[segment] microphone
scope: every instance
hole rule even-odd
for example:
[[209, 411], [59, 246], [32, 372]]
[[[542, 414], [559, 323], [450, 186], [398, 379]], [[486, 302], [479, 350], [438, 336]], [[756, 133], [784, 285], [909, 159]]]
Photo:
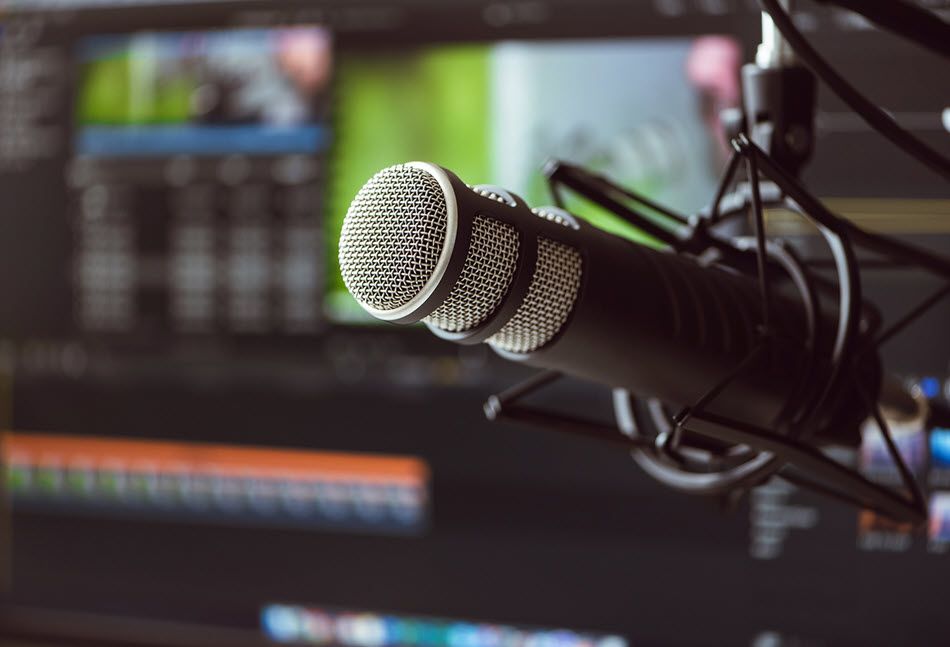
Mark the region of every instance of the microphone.
[[[372, 177], [357, 194], [344, 218], [339, 247], [339, 262], [346, 287], [366, 311], [379, 319], [404, 324], [423, 321], [438, 337], [461, 344], [486, 343], [504, 358], [539, 368], [551, 369], [681, 406], [692, 404], [731, 372], [761, 343], [762, 303], [756, 280], [729, 267], [647, 247], [608, 233], [558, 207], [531, 208], [517, 195], [495, 186], [468, 186], [451, 172], [434, 164], [414, 162], [385, 168]], [[809, 318], [801, 298], [775, 290], [771, 296], [768, 348], [746, 366], [731, 385], [708, 404], [708, 412], [778, 429], [821, 399], [816, 436], [856, 445], [860, 423], [868, 417], [868, 407], [857, 388], [877, 399], [882, 372], [876, 354], [868, 353], [858, 380], [850, 382], [826, 399], [816, 396], [829, 381], [830, 363], [822, 359], [834, 341], [836, 320], [829, 313]]]

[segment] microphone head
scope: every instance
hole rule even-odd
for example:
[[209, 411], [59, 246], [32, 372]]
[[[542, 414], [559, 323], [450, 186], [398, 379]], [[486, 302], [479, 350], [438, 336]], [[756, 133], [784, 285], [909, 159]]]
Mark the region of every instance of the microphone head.
[[[359, 191], [345, 216], [340, 239], [339, 260], [344, 283], [363, 308], [376, 317], [386, 320], [403, 319], [408, 316], [448, 332], [464, 332], [481, 324], [492, 314], [505, 295], [517, 266], [519, 236], [512, 226], [487, 216], [477, 215], [469, 221], [468, 246], [461, 270], [457, 276], [447, 277], [446, 272], [459, 236], [460, 222], [455, 188], [447, 172], [438, 166], [419, 161], [386, 168], [374, 175]], [[442, 303], [422, 308], [433, 292], [448, 280], [455, 281]]]
[[[357, 193], [344, 219], [339, 248], [340, 269], [347, 289], [368, 313], [383, 320], [425, 321], [431, 328], [450, 333], [466, 333], [491, 319], [508, 294], [517, 270], [523, 240], [514, 226], [492, 215], [495, 209], [524, 209], [523, 218], [540, 217], [571, 229], [572, 217], [554, 217], [554, 207], [531, 211], [518, 205], [504, 190], [485, 186], [467, 187], [440, 167], [418, 161], [386, 168], [374, 175]], [[551, 341], [566, 322], [580, 288], [581, 254], [567, 245], [539, 236], [537, 257], [527, 292], [514, 315], [486, 341], [496, 349], [520, 354], [536, 350]], [[458, 242], [465, 247], [461, 268], [447, 272]], [[455, 191], [469, 191], [492, 206], [473, 208], [468, 195], [460, 196]], [[439, 302], [430, 298], [438, 288], [447, 296]], [[472, 213], [458, 214], [460, 203]]]
[[421, 162], [391, 166], [378, 172], [361, 188], [352, 202], [344, 219], [339, 244], [339, 261], [343, 280], [347, 288], [365, 310], [374, 316], [386, 320], [398, 319], [414, 311], [434, 291], [446, 269], [457, 231], [457, 209], [452, 188], [445, 171]]

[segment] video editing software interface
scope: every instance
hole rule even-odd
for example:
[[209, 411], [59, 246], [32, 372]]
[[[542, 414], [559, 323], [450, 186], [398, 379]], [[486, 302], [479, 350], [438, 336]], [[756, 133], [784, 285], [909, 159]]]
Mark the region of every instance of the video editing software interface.
[[[371, 321], [345, 290], [335, 256], [340, 227], [351, 197], [376, 170], [410, 160], [434, 161], [470, 182], [504, 185], [536, 206], [550, 202], [539, 167], [552, 156], [583, 165], [681, 210], [694, 213], [711, 199], [728, 154], [718, 114], [741, 103], [738, 71], [760, 38], [754, 2], [538, 2], [9, 3], [0, 12], [0, 410], [7, 509], [2, 537], [5, 606], [214, 627], [287, 644], [400, 645], [641, 645], [677, 641], [761, 645], [908, 640], [943, 628], [950, 558], [950, 429], [897, 429], [897, 445], [926, 488], [932, 519], [921, 533], [774, 481], [736, 502], [694, 498], [667, 490], [642, 473], [624, 451], [534, 428], [488, 423], [481, 412], [484, 398], [529, 374], [486, 349], [442, 343], [420, 327], [399, 328]], [[816, 153], [803, 178], [831, 207], [867, 226], [950, 251], [950, 189], [918, 169], [823, 90], [819, 94]], [[949, 152], [950, 101], [941, 62], [845, 13], [808, 8], [798, 20], [815, 45], [909, 130]], [[950, 312], [944, 306], [886, 347], [886, 364], [912, 388], [933, 399], [950, 399]], [[888, 312], [904, 310], [937, 287], [918, 274], [869, 272], [866, 291]], [[569, 381], [549, 398], [557, 408], [611, 420], [611, 393], [602, 387]], [[860, 448], [840, 455], [882, 483], [899, 483], [882, 438], [869, 427]], [[779, 212], [768, 225], [808, 249], [822, 249], [813, 233]], [[570, 207], [609, 231], [653, 242], [579, 201]]]

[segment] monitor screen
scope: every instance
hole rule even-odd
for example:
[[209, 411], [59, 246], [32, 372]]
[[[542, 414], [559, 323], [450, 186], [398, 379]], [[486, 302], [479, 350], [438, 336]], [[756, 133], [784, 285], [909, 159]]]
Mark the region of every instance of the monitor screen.
[[[759, 42], [760, 16], [753, 4], [737, 2], [206, 2], [22, 2], [0, 9], [0, 187], [6, 228], [0, 238], [0, 423], [3, 463], [0, 634], [61, 644], [85, 636], [95, 644], [337, 644], [349, 647], [550, 645], [612, 647], [661, 644], [779, 645], [932, 643], [941, 627], [943, 573], [950, 544], [950, 430], [910, 424], [895, 430], [895, 446], [923, 485], [931, 516], [926, 527], [914, 528], [801, 489], [781, 477], [728, 497], [694, 497], [668, 490], [636, 465], [626, 448], [529, 426], [486, 421], [484, 401], [532, 373], [485, 347], [449, 344], [420, 327], [385, 324], [368, 316], [346, 290], [336, 258], [341, 226], [353, 195], [379, 169], [416, 159], [444, 165], [467, 183], [504, 186], [537, 207], [555, 201], [542, 169], [549, 158], [575, 163], [687, 215], [709, 205], [729, 158], [729, 112], [742, 104], [740, 73]], [[810, 189], [857, 223], [945, 252], [950, 249], [950, 190], [902, 158], [823, 89], [816, 110], [816, 149], [801, 177]], [[839, 11], [808, 7], [799, 18], [813, 43], [907, 128], [949, 152], [940, 61]], [[944, 405], [950, 397], [950, 308], [942, 307], [886, 346], [885, 366], [910, 392]], [[901, 313], [941, 285], [937, 280], [889, 268], [864, 273], [864, 292], [887, 313]], [[568, 379], [539, 397], [538, 405], [615, 426], [612, 393], [604, 387]], [[859, 445], [834, 454], [873, 482], [897, 487], [901, 480], [883, 436], [869, 423]], [[590, 201], [570, 194], [566, 207], [598, 227], [655, 249], [662, 243]], [[824, 252], [814, 231], [776, 210], [767, 225], [803, 255]]]

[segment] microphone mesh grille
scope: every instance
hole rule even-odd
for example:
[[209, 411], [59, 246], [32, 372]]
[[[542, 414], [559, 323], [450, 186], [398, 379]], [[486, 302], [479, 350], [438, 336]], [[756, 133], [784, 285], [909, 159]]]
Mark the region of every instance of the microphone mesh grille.
[[382, 170], [372, 177], [356, 195], [344, 219], [339, 246], [339, 262], [344, 283], [351, 294], [360, 302], [381, 311], [393, 310], [406, 304], [420, 294], [437, 266], [445, 241], [448, 215], [445, 195], [436, 178], [425, 170], [405, 165], [397, 165]]
[[582, 270], [581, 256], [573, 247], [544, 238], [539, 238], [537, 264], [524, 300], [510, 320], [496, 333], [487, 340], [493, 346], [512, 353], [528, 353], [542, 347], [557, 334], [568, 319], [579, 292]]
[[517, 231], [510, 225], [488, 217], [476, 216], [473, 222], [470, 246], [458, 280], [445, 301], [423, 321], [450, 332], [462, 332], [478, 326], [494, 312], [507, 291], [515, 272], [518, 257], [519, 241]]

